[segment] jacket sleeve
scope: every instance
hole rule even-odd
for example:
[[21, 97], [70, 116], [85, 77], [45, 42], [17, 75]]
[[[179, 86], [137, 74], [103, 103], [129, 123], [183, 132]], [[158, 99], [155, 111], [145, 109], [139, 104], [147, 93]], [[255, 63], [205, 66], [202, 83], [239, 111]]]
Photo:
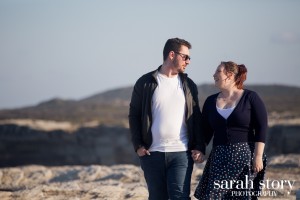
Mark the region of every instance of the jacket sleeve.
[[204, 154], [205, 154], [205, 149], [206, 149], [204, 137], [203, 133], [201, 120], [202, 116], [200, 109], [198, 95], [198, 90], [196, 84], [193, 84], [193, 116], [194, 114], [193, 120], [193, 124], [194, 130], [193, 132], [195, 140], [194, 143], [194, 149], [196, 149], [200, 151]]
[[130, 106], [129, 111], [129, 124], [131, 135], [131, 139], [135, 151], [142, 146], [143, 146], [142, 137], [142, 122], [141, 118], [142, 114], [142, 96], [143, 92], [142, 88], [143, 88], [141, 84], [139, 83], [140, 81], [138, 80], [134, 86], [131, 98]]

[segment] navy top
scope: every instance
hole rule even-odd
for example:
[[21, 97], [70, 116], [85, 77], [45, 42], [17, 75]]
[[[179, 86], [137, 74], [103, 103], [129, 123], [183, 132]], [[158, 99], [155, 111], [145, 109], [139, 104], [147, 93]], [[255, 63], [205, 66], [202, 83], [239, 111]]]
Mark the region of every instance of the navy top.
[[223, 118], [218, 112], [216, 108], [216, 103], [217, 97], [219, 93], [209, 96], [206, 100], [203, 106], [203, 126], [206, 143], [208, 144], [214, 135], [213, 146], [219, 145], [223, 145], [232, 144], [240, 142], [261, 142], [265, 143], [268, 124], [266, 108], [260, 97], [258, 96], [256, 92], [245, 89], [238, 103], [232, 112], [227, 119]]

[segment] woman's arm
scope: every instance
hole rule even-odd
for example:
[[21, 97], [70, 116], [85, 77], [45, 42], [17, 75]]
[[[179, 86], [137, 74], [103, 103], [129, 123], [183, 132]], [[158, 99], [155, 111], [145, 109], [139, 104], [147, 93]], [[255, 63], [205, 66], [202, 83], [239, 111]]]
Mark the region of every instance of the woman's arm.
[[252, 97], [251, 101], [252, 107], [252, 118], [254, 122], [255, 136], [255, 146], [253, 162], [253, 171], [257, 173], [263, 169], [263, 156], [266, 139], [267, 130], [268, 126], [268, 121], [267, 112], [264, 104], [260, 97], [255, 93], [252, 93]]
[[256, 173], [262, 170], [263, 168], [263, 155], [265, 144], [262, 142], [255, 142], [255, 146], [253, 162], [253, 171]]

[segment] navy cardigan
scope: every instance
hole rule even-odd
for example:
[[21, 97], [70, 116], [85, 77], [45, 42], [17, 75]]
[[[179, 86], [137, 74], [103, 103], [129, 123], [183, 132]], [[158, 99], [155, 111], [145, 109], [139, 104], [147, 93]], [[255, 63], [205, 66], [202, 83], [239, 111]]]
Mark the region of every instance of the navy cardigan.
[[267, 117], [267, 112], [264, 104], [261, 99], [256, 92], [245, 89], [241, 98], [233, 111], [227, 119], [223, 118], [218, 112], [216, 108], [216, 103], [217, 97], [219, 93], [209, 96], [206, 100], [203, 106], [202, 120], [206, 144], [208, 144], [213, 135], [214, 137], [213, 142], [213, 146], [220, 145], [225, 145], [232, 144], [240, 142], [261, 142], [265, 143], [268, 124]]

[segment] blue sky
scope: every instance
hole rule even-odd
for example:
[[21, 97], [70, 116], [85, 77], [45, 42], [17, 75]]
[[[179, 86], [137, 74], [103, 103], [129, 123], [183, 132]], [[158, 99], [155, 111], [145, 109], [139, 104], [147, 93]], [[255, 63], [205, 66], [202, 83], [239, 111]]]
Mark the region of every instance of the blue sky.
[[186, 71], [197, 84], [212, 83], [212, 75], [220, 62], [229, 60], [245, 64], [248, 69], [248, 78], [245, 84], [279, 84], [300, 86], [300, 1], [294, 0], [256, 0], [248, 1], [244, 0], [210, 1], [193, 0], [187, 1], [163, 1], [155, 0], [151, 1], [131, 0], [91, 1], [63, 0], [0, 0], [0, 109], [22, 107], [36, 104], [40, 102], [54, 98], [72, 99], [77, 100], [101, 92], [116, 88], [130, 86], [143, 74], [158, 67], [162, 62], [162, 49], [167, 39], [174, 37], [184, 38], [192, 43], [191, 56], [191, 63]]

